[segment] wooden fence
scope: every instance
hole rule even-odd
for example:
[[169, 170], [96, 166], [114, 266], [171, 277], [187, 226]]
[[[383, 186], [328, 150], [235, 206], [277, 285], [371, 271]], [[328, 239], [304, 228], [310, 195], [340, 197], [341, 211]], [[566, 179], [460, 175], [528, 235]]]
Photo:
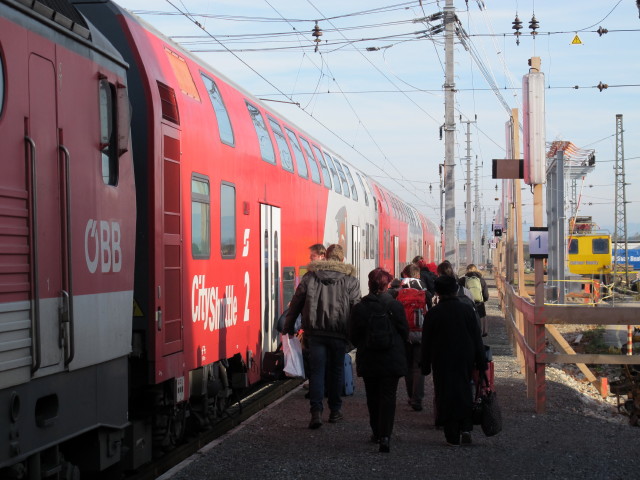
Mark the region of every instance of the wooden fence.
[[[560, 324], [585, 325], [634, 325], [640, 323], [640, 306], [615, 307], [601, 304], [595, 306], [535, 304], [518, 295], [514, 286], [506, 282], [499, 267], [495, 272], [495, 278], [501, 308], [513, 339], [519, 361], [524, 371], [527, 384], [527, 394], [529, 398], [535, 397], [535, 409], [537, 413], [544, 413], [546, 405], [545, 365], [551, 363], [565, 363], [576, 364], [590, 381], [596, 385], [603, 395], [607, 395], [607, 378], [597, 379], [586, 365], [615, 364], [640, 365], [640, 355], [608, 354], [576, 354], [554, 326]], [[545, 348], [548, 334], [564, 353], [547, 353]]]

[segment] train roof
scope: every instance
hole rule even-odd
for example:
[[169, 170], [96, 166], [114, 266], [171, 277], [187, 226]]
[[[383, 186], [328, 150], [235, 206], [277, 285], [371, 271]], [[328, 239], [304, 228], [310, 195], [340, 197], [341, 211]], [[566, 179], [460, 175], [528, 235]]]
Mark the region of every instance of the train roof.
[[96, 28], [76, 9], [71, 1], [63, 0], [0, 0], [0, 3], [7, 5], [27, 15], [46, 27], [57, 31], [70, 38], [75, 42], [81, 43], [104, 56], [126, 68], [128, 66], [119, 52], [106, 38], [100, 31]]
[[[132, 12], [112, 2], [114, 7], [120, 12], [132, 21], [137, 23], [145, 29], [165, 42], [185, 57], [197, 64], [202, 66], [212, 73], [221, 80], [267, 111], [273, 113], [274, 110], [265, 105], [266, 104], [243, 87], [225, 75], [198, 56], [183, 47], [176, 42], [166, 36], [152, 25]], [[344, 159], [343, 155], [336, 153], [334, 149], [327, 147], [324, 143], [319, 141], [312, 135], [295, 124], [279, 113], [278, 112], [275, 116], [289, 125], [293, 127], [306, 138], [339, 159], [343, 163], [347, 164], [351, 170], [360, 174], [370, 185], [374, 184], [386, 193], [393, 194], [396, 199], [409, 207], [414, 211], [418, 211], [418, 209], [400, 198], [390, 190], [379, 183], [374, 181], [363, 171]], [[421, 213], [422, 220], [427, 223], [430, 231], [438, 230], [438, 226]]]

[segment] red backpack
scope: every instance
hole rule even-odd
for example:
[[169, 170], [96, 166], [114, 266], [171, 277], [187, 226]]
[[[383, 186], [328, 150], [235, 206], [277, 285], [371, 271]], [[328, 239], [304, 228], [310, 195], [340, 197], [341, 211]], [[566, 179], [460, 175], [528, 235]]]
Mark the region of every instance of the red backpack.
[[410, 331], [421, 331], [425, 312], [426, 314], [426, 296], [424, 290], [418, 290], [414, 288], [400, 288], [396, 299], [401, 302], [404, 308]]

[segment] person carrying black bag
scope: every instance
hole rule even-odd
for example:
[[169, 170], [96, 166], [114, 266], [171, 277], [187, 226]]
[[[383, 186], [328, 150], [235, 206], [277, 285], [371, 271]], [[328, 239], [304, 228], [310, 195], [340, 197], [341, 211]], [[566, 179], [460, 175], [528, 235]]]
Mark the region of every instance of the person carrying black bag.
[[443, 425], [446, 442], [451, 446], [471, 443], [472, 417], [472, 407], [473, 401], [470, 388], [474, 368], [484, 373], [487, 360], [479, 326], [474, 308], [457, 296], [458, 286], [455, 278], [444, 274], [435, 280], [436, 292], [440, 298], [438, 303], [427, 312], [423, 329], [421, 369], [425, 376], [433, 372], [433, 379], [435, 395], [436, 424]]
[[379, 443], [379, 451], [387, 454], [390, 450], [390, 439], [393, 428], [395, 414], [397, 389], [400, 377], [407, 375], [407, 366], [405, 347], [409, 332], [404, 310], [401, 303], [391, 297], [387, 290], [393, 276], [382, 268], [377, 268], [369, 273], [369, 293], [352, 309], [350, 324], [350, 339], [356, 348], [356, 374], [364, 379], [372, 442]]

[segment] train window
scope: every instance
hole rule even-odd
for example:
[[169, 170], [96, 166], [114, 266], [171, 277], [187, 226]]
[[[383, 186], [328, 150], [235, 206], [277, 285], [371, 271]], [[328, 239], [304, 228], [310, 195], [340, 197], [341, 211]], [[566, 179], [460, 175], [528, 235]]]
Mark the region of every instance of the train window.
[[182, 93], [200, 102], [200, 97], [196, 86], [188, 66], [184, 58], [183, 58], [175, 52], [165, 47], [164, 48], [168, 59], [177, 80], [180, 89]]
[[370, 259], [375, 259], [375, 255], [377, 243], [377, 240], [375, 236], [375, 231], [374, 226], [373, 224], [369, 224], [369, 235], [370, 239], [369, 246], [370, 249], [369, 256]]
[[99, 99], [100, 133], [101, 167], [103, 182], [107, 185], [117, 185], [118, 177], [118, 167], [117, 122], [116, 107], [117, 97], [114, 85], [109, 83], [106, 79], [99, 80]]
[[277, 121], [271, 117], [267, 116], [270, 125], [276, 139], [276, 143], [280, 154], [281, 163], [283, 169], [290, 172], [294, 171], [292, 155], [281, 128]]
[[292, 152], [296, 162], [297, 167], [298, 175], [303, 178], [308, 178], [308, 169], [298, 140], [295, 135], [292, 131], [285, 127], [285, 130], [289, 139], [289, 142], [292, 148]]
[[343, 166], [351, 188], [352, 198], [356, 201], [358, 201], [358, 195], [356, 186], [354, 180], [350, 171], [347, 165], [343, 163], [342, 167]]
[[332, 174], [334, 190], [338, 193], [343, 193], [340, 180], [338, 176], [337, 169], [330, 155], [325, 152], [323, 152], [325, 160]]
[[316, 161], [312, 153], [310, 145], [307, 140], [302, 137], [300, 137], [301, 144], [306, 154], [310, 169], [311, 169], [311, 177], [313, 182], [320, 184], [321, 181], [320, 176], [320, 172], [317, 165]]
[[319, 149], [314, 144], [312, 147], [318, 161], [320, 165], [322, 172], [324, 184], [327, 188], [332, 189], [332, 184], [330, 174], [325, 160]]
[[247, 102], [246, 103], [247, 107], [255, 128], [261, 151], [262, 159], [267, 162], [275, 165], [275, 154], [272, 142], [262, 115], [260, 111], [253, 105]]
[[361, 185], [363, 192], [364, 192], [365, 204], [367, 207], [369, 204], [367, 190], [362, 179], [362, 178], [358, 172], [356, 172], [356, 175]]
[[283, 267], [283, 276], [282, 280], [283, 286], [283, 299], [284, 305], [288, 305], [292, 298], [295, 292], [295, 267]]
[[227, 183], [222, 183], [220, 197], [220, 214], [221, 252], [222, 258], [235, 258], [236, 254], [236, 194], [234, 185]]
[[370, 245], [371, 237], [370, 239], [369, 223], [365, 223], [365, 229], [364, 231], [365, 239], [364, 259], [369, 259]]
[[568, 252], [570, 254], [577, 254], [579, 251], [578, 244], [578, 240], [574, 238], [575, 239], [571, 239], [569, 243]]
[[191, 189], [192, 214], [191, 223], [192, 249], [192, 257], [195, 259], [208, 259], [210, 255], [210, 191], [208, 177], [195, 174], [192, 176]]
[[609, 254], [609, 238], [594, 238], [592, 241], [592, 250], [593, 254]]
[[204, 74], [202, 72], [201, 75], [202, 79], [206, 88], [216, 116], [220, 140], [224, 143], [231, 146], [235, 144], [233, 131], [229, 116], [220, 92], [215, 82]]
[[[343, 169], [342, 166], [335, 156], [333, 159], [339, 176], [342, 183], [343, 191], [346, 197], [350, 198], [350, 187], [348, 183]], [[357, 197], [356, 199], [353, 200], [357, 200]]]

